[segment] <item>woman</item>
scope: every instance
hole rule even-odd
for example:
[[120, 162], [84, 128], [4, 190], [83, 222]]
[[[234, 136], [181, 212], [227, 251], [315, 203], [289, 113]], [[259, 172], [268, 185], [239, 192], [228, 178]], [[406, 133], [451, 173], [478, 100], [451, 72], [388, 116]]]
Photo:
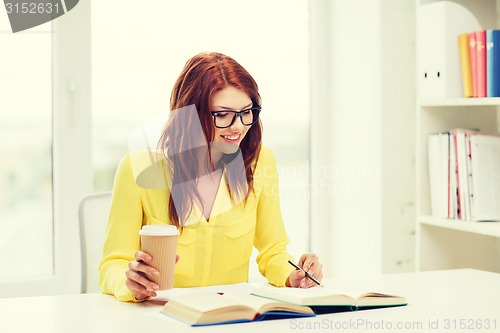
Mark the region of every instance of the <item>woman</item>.
[[[117, 170], [102, 262], [100, 266], [100, 284], [104, 293], [114, 294], [120, 301], [139, 301], [156, 296], [158, 272], [150, 266], [151, 256], [141, 251], [138, 232], [143, 224], [173, 224], [181, 230], [178, 242], [174, 286], [185, 287], [244, 282], [248, 280], [248, 267], [253, 245], [258, 249], [257, 263], [260, 271], [273, 285], [306, 288], [316, 285], [302, 271], [296, 270], [287, 262], [294, 259], [285, 251], [288, 242], [280, 210], [277, 173], [274, 155], [266, 148], [261, 146], [262, 127], [259, 117], [261, 102], [257, 84], [247, 71], [233, 59], [220, 53], [201, 53], [188, 60], [171, 93], [171, 114], [158, 145], [161, 158], [155, 164], [158, 172], [139, 172], [134, 154], [129, 154], [122, 159]], [[319, 281], [322, 277], [322, 267], [315, 254], [304, 254], [297, 264]], [[144, 174], [155, 174], [165, 188], [147, 185], [155, 182], [145, 181]]]

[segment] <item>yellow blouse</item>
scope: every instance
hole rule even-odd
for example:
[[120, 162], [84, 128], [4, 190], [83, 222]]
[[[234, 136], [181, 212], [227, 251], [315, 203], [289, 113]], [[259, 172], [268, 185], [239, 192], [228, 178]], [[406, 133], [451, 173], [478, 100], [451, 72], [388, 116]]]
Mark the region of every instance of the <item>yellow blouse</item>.
[[[248, 281], [249, 259], [252, 253], [252, 246], [256, 247], [259, 252], [257, 260], [259, 270], [271, 284], [283, 287], [293, 268], [287, 261], [293, 259], [287, 252], [286, 247], [289, 242], [285, 230], [280, 209], [277, 168], [274, 156], [269, 149], [262, 147], [254, 175], [254, 192], [250, 194], [247, 201], [232, 206], [224, 177], [222, 177], [209, 222], [203, 216], [199, 208], [195, 206], [191, 215], [178, 240], [177, 252], [181, 258], [175, 268], [174, 287], [186, 287], [236, 283]], [[170, 224], [168, 217], [168, 207], [169, 189], [147, 189], [136, 184], [130, 153], [120, 161], [115, 178], [111, 206], [101, 264], [99, 282], [103, 292], [114, 295], [121, 301], [130, 301], [134, 300], [125, 283], [126, 279], [125, 272], [128, 268], [128, 263], [134, 259], [134, 253], [140, 249], [140, 240], [139, 231], [144, 224]]]

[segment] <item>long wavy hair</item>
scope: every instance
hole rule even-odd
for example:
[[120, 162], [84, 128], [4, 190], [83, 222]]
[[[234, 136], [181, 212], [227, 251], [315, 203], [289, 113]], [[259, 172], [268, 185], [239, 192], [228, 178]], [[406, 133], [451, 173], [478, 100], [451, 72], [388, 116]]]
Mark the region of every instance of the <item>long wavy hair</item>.
[[196, 180], [203, 174], [197, 166], [200, 165], [200, 150], [206, 151], [204, 163], [207, 172], [213, 171], [217, 168], [236, 160], [235, 155], [242, 154], [243, 165], [239, 168], [225, 168], [225, 175], [230, 195], [234, 203], [238, 199], [246, 200], [253, 189], [253, 173], [252, 166], [257, 160], [261, 148], [262, 126], [260, 119], [253, 124], [240, 144], [239, 150], [235, 154], [225, 155], [216, 165], [212, 159], [210, 145], [214, 138], [214, 121], [211, 114], [210, 103], [212, 96], [219, 91], [229, 86], [239, 89], [247, 94], [252, 101], [253, 106], [261, 106], [261, 101], [257, 84], [253, 78], [240, 64], [230, 57], [220, 53], [200, 53], [188, 60], [178, 78], [171, 93], [170, 104], [171, 114], [159, 142], [159, 148], [166, 154], [171, 182], [171, 188], [168, 206], [168, 212], [171, 223], [182, 228], [193, 208], [195, 197], [200, 203], [204, 202], [196, 186]]

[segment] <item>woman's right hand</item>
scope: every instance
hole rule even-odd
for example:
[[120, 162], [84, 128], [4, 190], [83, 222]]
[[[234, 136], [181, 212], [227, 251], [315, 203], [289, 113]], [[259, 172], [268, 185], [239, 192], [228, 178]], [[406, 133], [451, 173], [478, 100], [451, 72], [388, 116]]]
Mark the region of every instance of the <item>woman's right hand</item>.
[[[152, 256], [145, 252], [141, 251], [137, 251], [135, 254], [135, 260], [131, 261], [128, 266], [129, 268], [125, 273], [127, 278], [126, 283], [127, 288], [131, 291], [132, 296], [137, 300], [143, 300], [147, 298], [157, 296], [156, 292], [159, 288], [156, 282], [160, 272], [151, 266]], [[180, 256], [176, 255], [176, 264], [178, 261]]]

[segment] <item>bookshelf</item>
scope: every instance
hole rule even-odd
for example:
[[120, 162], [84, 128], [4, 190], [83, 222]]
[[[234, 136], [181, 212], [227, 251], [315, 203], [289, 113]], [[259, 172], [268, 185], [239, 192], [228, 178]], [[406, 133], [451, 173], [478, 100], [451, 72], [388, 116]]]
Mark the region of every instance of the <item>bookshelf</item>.
[[444, 228], [454, 230], [471, 233], [479, 235], [495, 237], [500, 239], [500, 223], [492, 222], [483, 222], [481, 223], [469, 221], [454, 221], [446, 219], [437, 218], [430, 216], [420, 216], [419, 220], [420, 224], [428, 226], [432, 226], [440, 228]]
[[500, 97], [493, 97], [491, 98], [452, 98], [444, 100], [431, 100], [420, 103], [420, 107], [445, 107], [449, 106], [453, 107], [464, 106], [496, 106], [500, 105]]
[[[443, 97], [432, 96], [428, 98], [424, 95], [423, 82], [420, 77], [423, 72], [424, 65], [422, 49], [424, 44], [422, 34], [430, 32], [429, 28], [421, 28], [423, 11], [419, 10], [423, 5], [442, 1], [416, 0], [417, 14], [417, 71], [418, 83], [416, 121], [417, 154], [416, 159], [417, 182], [416, 207], [416, 258], [417, 270], [429, 270], [463, 268], [467, 267], [491, 271], [500, 272], [500, 222], [476, 222], [436, 218], [431, 216], [430, 195], [428, 172], [427, 147], [427, 138], [430, 133], [445, 131], [455, 128], [473, 128], [491, 132], [499, 132], [499, 124], [500, 98], [462, 98], [461, 94], [448, 93]], [[453, 2], [464, 7], [477, 18], [483, 29], [500, 29], [500, 0], [454, 0]], [[458, 45], [456, 45], [456, 56], [458, 59]], [[446, 80], [443, 84], [450, 84]]]

